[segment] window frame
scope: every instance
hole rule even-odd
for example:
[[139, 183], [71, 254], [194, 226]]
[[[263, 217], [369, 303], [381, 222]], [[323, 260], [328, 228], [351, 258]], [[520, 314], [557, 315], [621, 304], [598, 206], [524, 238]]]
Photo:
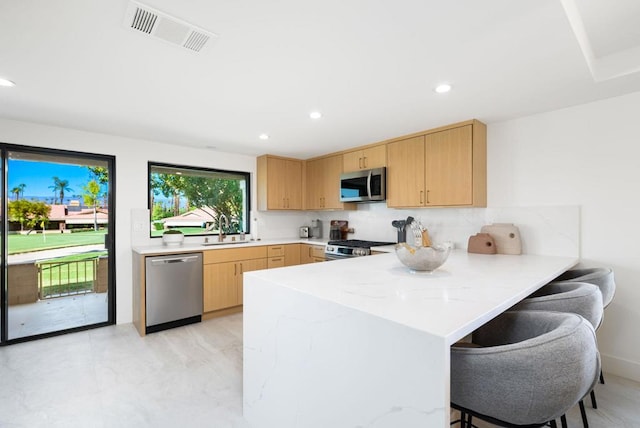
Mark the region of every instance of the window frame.
[[[202, 172], [206, 174], [227, 174], [240, 176], [244, 177], [245, 183], [245, 199], [246, 203], [244, 216], [245, 224], [241, 224], [242, 232], [229, 232], [225, 235], [240, 235], [240, 233], [251, 234], [250, 227], [251, 223], [250, 219], [251, 205], [251, 173], [247, 171], [243, 171], [227, 170], [209, 167], [176, 164], [152, 161], [148, 161], [147, 166], [147, 206], [149, 210], [150, 227], [154, 221], [152, 218], [153, 214], [152, 197], [152, 168], [156, 167], [163, 168], [174, 168], [178, 170], [186, 170], [196, 172]], [[184, 237], [211, 236], [214, 232], [209, 232], [205, 229], [202, 233], [185, 233]], [[154, 235], [152, 226], [149, 229], [149, 235], [151, 239], [162, 238], [162, 234]]]

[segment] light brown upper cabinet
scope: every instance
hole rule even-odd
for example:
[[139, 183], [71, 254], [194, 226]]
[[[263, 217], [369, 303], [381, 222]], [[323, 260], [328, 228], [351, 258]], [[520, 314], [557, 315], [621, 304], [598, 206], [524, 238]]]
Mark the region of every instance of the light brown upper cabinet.
[[342, 155], [333, 155], [325, 157], [313, 159], [306, 162], [306, 203], [305, 208], [308, 210], [334, 210], [355, 209], [354, 204], [344, 203], [340, 203], [340, 176], [342, 172], [343, 164]]
[[486, 206], [486, 125], [478, 121], [475, 120], [427, 132], [425, 134], [387, 143], [387, 206], [396, 208], [440, 206], [471, 206], [482, 207]]
[[343, 154], [343, 172], [349, 172], [367, 169], [386, 167], [386, 146], [383, 144], [347, 152]]
[[302, 169], [303, 162], [300, 160], [269, 155], [264, 155], [257, 158], [257, 192], [258, 210], [300, 210], [303, 208], [302, 197]]

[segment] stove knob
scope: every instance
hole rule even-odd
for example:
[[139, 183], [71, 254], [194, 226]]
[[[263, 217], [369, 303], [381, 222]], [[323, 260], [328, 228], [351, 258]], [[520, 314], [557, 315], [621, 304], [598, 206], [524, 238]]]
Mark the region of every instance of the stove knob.
[[327, 246], [326, 249], [326, 251], [330, 252], [334, 251], [334, 248], [331, 246]]

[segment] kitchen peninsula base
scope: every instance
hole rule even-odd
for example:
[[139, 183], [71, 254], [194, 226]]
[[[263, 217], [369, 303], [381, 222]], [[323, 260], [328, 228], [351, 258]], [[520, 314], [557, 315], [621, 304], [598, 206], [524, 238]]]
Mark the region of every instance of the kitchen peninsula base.
[[444, 267], [432, 274], [411, 273], [391, 254], [274, 270], [248, 273], [245, 280], [243, 399], [245, 417], [253, 427], [302, 427], [306, 428], [367, 426], [384, 427], [449, 427], [449, 346], [504, 311], [577, 262], [574, 257], [516, 256], [487, 256], [454, 251]]

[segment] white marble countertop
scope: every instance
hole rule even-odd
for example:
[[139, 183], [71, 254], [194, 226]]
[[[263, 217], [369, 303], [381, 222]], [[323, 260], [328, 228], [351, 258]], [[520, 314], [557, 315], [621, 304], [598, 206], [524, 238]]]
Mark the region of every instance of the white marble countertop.
[[[203, 245], [204, 237], [200, 237], [198, 241], [191, 241], [188, 237], [182, 245], [163, 245], [161, 239], [157, 239], [158, 243], [156, 244], [141, 246], [133, 246], [132, 249], [135, 253], [142, 255], [159, 254], [172, 254], [234, 248], [241, 248], [255, 246], [267, 246], [285, 244], [292, 244], [299, 243], [315, 245], [325, 245], [328, 241], [323, 239], [305, 238], [291, 238], [241, 241], [231, 242], [228, 236], [225, 243], [210, 245]], [[213, 234], [210, 238], [211, 242], [218, 238]]]
[[463, 250], [453, 250], [444, 265], [432, 273], [421, 272], [411, 273], [397, 258], [394, 253], [251, 272], [245, 274], [322, 299], [330, 301], [443, 338], [448, 344], [452, 344], [513, 305], [578, 262], [576, 257], [567, 257], [524, 255], [492, 255], [470, 254]]

